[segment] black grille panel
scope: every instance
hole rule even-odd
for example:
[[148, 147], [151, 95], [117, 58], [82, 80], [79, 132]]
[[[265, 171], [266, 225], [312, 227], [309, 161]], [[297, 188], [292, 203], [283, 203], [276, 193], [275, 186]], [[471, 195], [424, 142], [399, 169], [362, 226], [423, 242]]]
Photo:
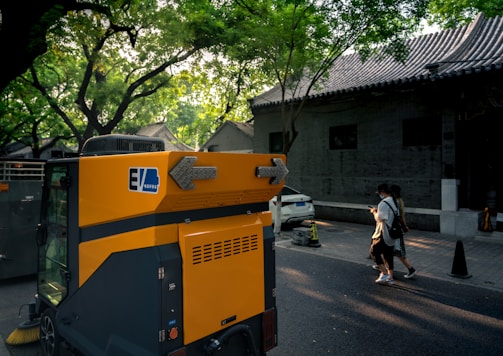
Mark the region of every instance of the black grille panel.
[[258, 249], [258, 235], [252, 235], [250, 236], [238, 237], [208, 244], [194, 246], [192, 249], [192, 260], [194, 265], [213, 261], [243, 253], [248, 253]]

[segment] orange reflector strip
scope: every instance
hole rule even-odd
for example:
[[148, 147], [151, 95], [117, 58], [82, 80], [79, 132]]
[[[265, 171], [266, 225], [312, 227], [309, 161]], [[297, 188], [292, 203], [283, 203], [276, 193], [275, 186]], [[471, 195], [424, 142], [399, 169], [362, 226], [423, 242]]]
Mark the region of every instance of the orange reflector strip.
[[173, 351], [168, 354], [168, 356], [186, 356], [186, 348], [184, 347], [182, 348], [181, 348], [177, 350]]

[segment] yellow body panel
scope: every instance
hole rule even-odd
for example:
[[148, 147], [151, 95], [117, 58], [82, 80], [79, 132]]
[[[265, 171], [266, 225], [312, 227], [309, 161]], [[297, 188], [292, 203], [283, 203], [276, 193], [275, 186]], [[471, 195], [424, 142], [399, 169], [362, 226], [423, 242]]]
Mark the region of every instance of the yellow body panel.
[[263, 312], [265, 307], [264, 294], [263, 225], [262, 218], [266, 219], [271, 214], [251, 214], [200, 221], [179, 225], [180, 246], [182, 255], [184, 295], [183, 299], [184, 343], [188, 344], [231, 325]]
[[[259, 178], [256, 174], [256, 167], [272, 167], [271, 154], [249, 154], [190, 152], [167, 152], [162, 152], [119, 155], [82, 157], [80, 161], [79, 176], [79, 226], [84, 227], [155, 213], [194, 210], [268, 201], [280, 190], [283, 184], [270, 184], [271, 179], [267, 177]], [[184, 191], [168, 173], [186, 156], [196, 158], [194, 168], [213, 167], [217, 170], [215, 177], [207, 179], [193, 179], [194, 189]], [[154, 194], [129, 190], [130, 167], [153, 168], [158, 171], [159, 183]], [[285, 155], [273, 155], [278, 158], [285, 162]]]
[[152, 227], [102, 238], [85, 242], [79, 244], [79, 287], [81, 287], [87, 280], [112, 253], [173, 243], [178, 242], [178, 229], [176, 224], [157, 227]]

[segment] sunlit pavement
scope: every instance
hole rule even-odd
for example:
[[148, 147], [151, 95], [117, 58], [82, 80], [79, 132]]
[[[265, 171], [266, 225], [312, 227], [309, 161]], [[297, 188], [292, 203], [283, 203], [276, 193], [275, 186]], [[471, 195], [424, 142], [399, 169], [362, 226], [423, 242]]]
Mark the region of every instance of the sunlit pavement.
[[[475, 238], [461, 238], [428, 231], [412, 230], [405, 235], [405, 242], [407, 257], [417, 272], [415, 279], [425, 276], [468, 285], [503, 291], [503, 239], [496, 233], [494, 238], [483, 239]], [[313, 247], [300, 245], [292, 242], [299, 242], [295, 229], [282, 229], [281, 237], [276, 239], [276, 247], [294, 249], [307, 253], [315, 254], [371, 266], [374, 262], [368, 258], [370, 241], [375, 226], [323, 220], [315, 220], [319, 247]], [[408, 271], [396, 257], [394, 277], [396, 281], [404, 280], [403, 275]], [[303, 227], [310, 227], [307, 221]]]

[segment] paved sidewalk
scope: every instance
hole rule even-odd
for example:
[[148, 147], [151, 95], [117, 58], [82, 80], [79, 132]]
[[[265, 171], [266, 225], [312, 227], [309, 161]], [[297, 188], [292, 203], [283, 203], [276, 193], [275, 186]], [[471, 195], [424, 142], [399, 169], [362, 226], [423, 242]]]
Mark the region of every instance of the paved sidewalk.
[[[407, 257], [417, 271], [416, 279], [424, 276], [469, 285], [491, 289], [503, 292], [503, 241], [497, 239], [461, 238], [427, 231], [412, 230], [405, 235], [405, 242]], [[371, 266], [374, 262], [368, 258], [369, 245], [374, 226], [322, 220], [315, 220], [317, 228], [320, 247], [312, 247], [293, 244], [292, 239], [295, 235], [293, 230], [285, 230], [281, 232], [281, 238], [277, 239], [276, 246], [280, 248], [290, 248], [309, 253], [322, 255]], [[402, 277], [407, 271], [401, 262], [395, 257], [395, 271], [394, 275], [396, 280], [406, 280]], [[466, 267], [467, 274], [463, 273]]]

